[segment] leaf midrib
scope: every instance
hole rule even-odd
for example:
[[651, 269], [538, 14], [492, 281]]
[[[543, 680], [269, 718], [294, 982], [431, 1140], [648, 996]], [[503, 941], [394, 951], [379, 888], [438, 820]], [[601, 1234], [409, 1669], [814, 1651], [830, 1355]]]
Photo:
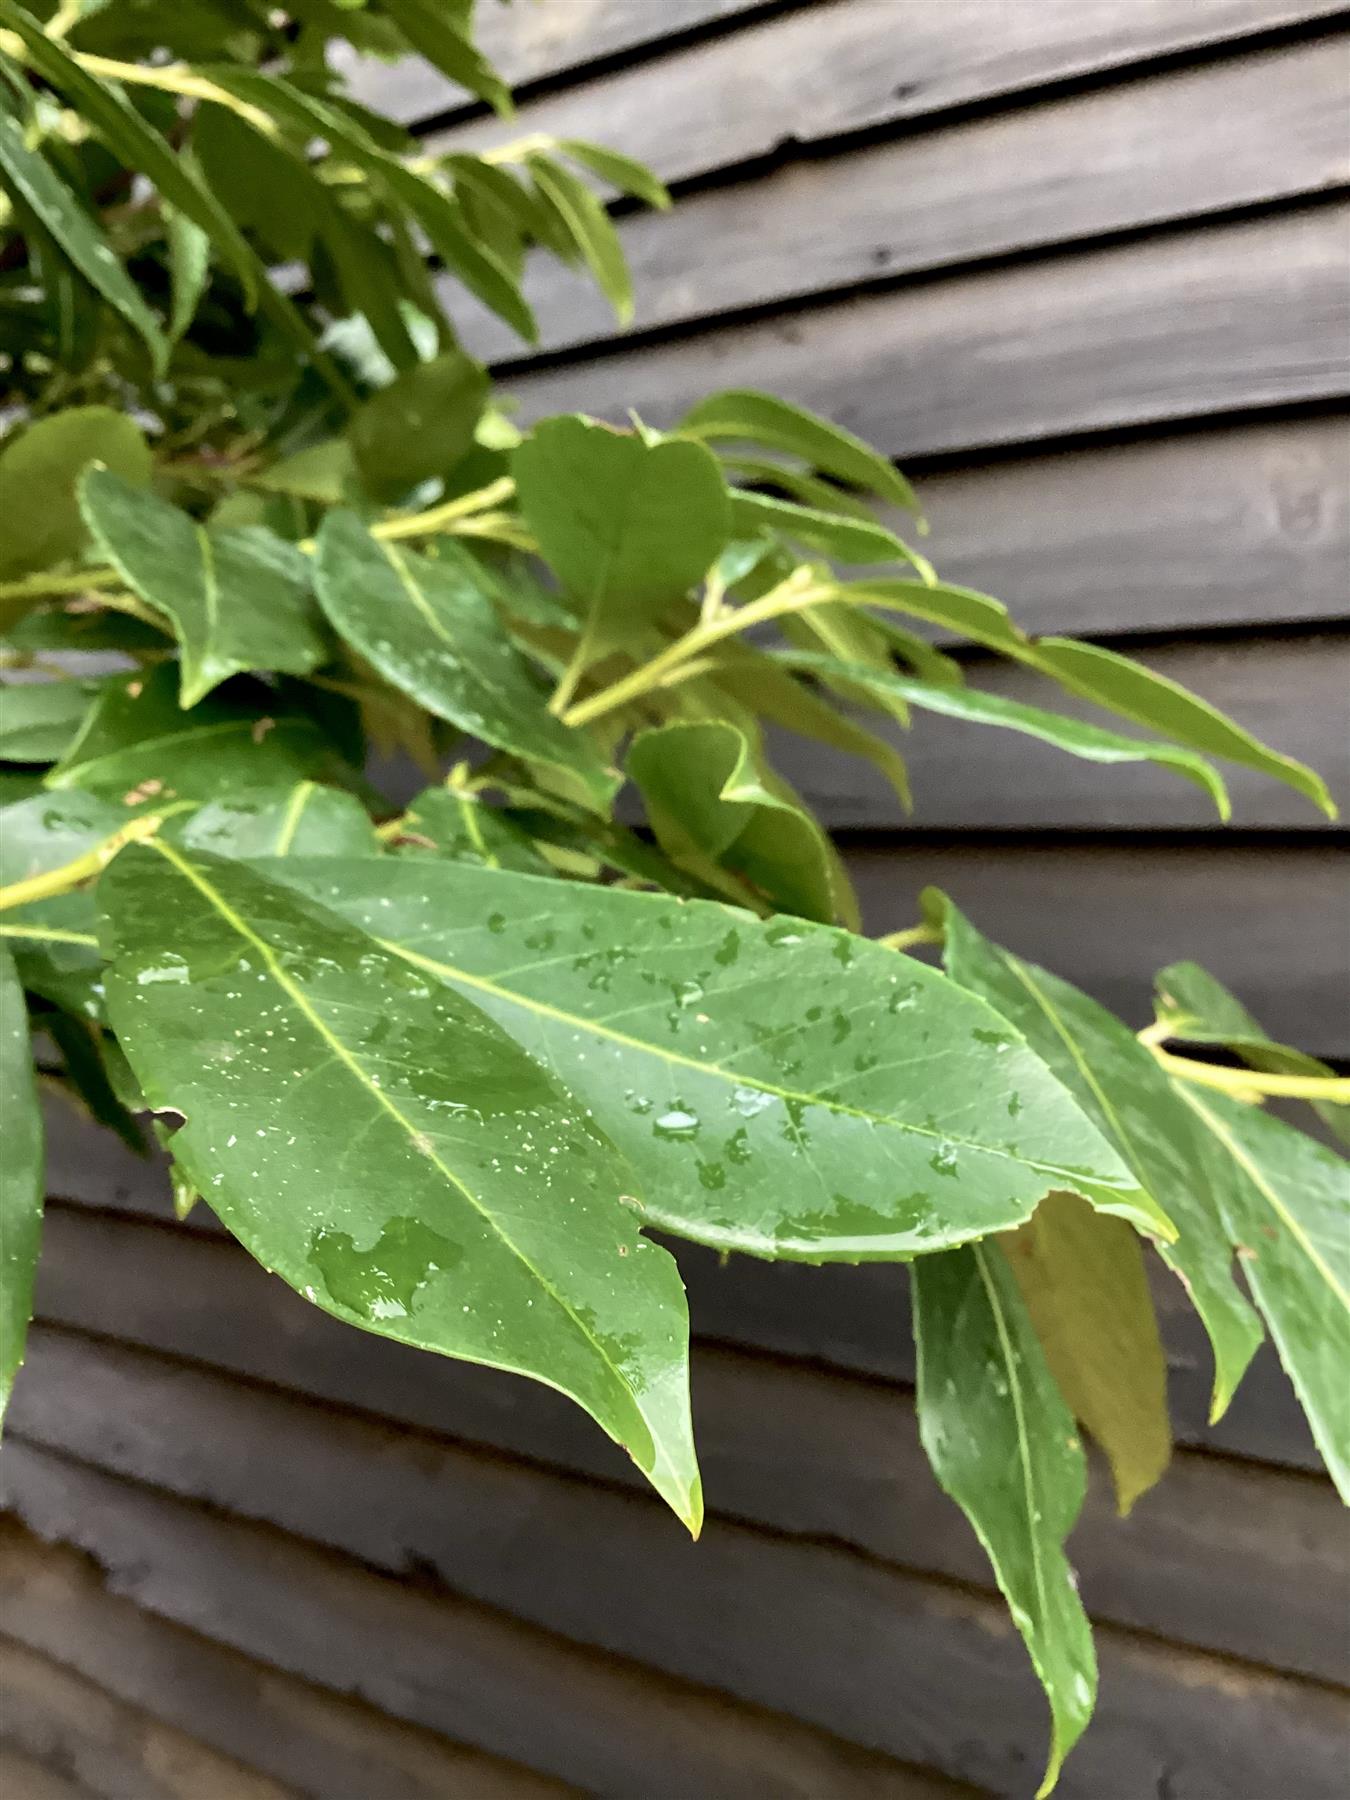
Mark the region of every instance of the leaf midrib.
[[[275, 980], [328, 1048], [409, 1137], [413, 1140], [420, 1134], [385, 1091], [373, 1082], [357, 1059], [327, 1025], [283, 967], [275, 951], [174, 848], [161, 840], [153, 840], [148, 847], [160, 853], [184, 875], [235, 932], [259, 952]], [[434, 1151], [425, 1152], [425, 1158], [465, 1199], [586, 1340], [618, 1384], [629, 1404], [641, 1415], [639, 1403], [601, 1343], [565, 1299], [502, 1228], [496, 1218]]]
[[1001, 1148], [856, 1107], [819, 1095], [785, 1088], [712, 1062], [703, 1062], [632, 1036], [584, 1016], [572, 1013], [496, 983], [488, 977], [472, 974], [453, 964], [430, 957], [388, 939], [377, 938], [382, 947], [444, 979], [461, 982], [564, 1025], [600, 1036], [694, 1072], [719, 1078], [729, 1084], [750, 1087], [784, 1101], [824, 1107], [843, 1116], [855, 1118], [876, 1127], [891, 1129], [989, 1155], [1048, 1176], [1069, 1178], [1076, 1192], [1081, 1182], [1126, 1194], [1134, 1188], [1119, 1187], [1100, 1176], [1086, 1176], [1065, 1167], [1016, 1156]]

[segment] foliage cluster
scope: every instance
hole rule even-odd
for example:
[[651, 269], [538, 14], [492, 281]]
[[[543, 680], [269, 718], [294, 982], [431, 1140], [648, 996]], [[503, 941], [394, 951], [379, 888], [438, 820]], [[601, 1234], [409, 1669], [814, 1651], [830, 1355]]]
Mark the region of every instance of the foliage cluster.
[[[505, 110], [505, 89], [471, 43], [468, 6], [429, 0], [70, 0], [53, 11], [0, 0], [0, 310], [7, 433], [0, 447], [0, 759], [3, 1391], [21, 1362], [44, 1191], [38, 1086], [59, 1087], [135, 1145], [144, 1114], [171, 1158], [180, 1213], [203, 1197], [246, 1249], [315, 1304], [370, 1331], [549, 1382], [591, 1413], [695, 1533], [703, 1510], [689, 1414], [686, 1304], [675, 1260], [649, 1231], [765, 1258], [911, 1265], [923, 1439], [937, 1476], [979, 1532], [1051, 1702], [1053, 1775], [1092, 1712], [1096, 1668], [1064, 1545], [1084, 1493], [1083, 1424], [1109, 1457], [1123, 1509], [1161, 1474], [1169, 1453], [1164, 1367], [1145, 1266], [1154, 1254], [1183, 1282], [1213, 1341], [1217, 1416], [1268, 1329], [1339, 1484], [1350, 1487], [1350, 1264], [1345, 1163], [1262, 1102], [1309, 1099], [1336, 1132], [1348, 1083], [1277, 1043], [1196, 965], [1163, 971], [1156, 1024], [1137, 1034], [1062, 980], [988, 941], [948, 897], [927, 894], [920, 925], [881, 942], [865, 938], [844, 859], [769, 758], [784, 731], [870, 759], [908, 801], [894, 727], [925, 711], [1038, 738], [1103, 765], [1150, 759], [1204, 788], [1226, 816], [1225, 758], [1331, 805], [1320, 779], [1177, 686], [1103, 647], [1025, 634], [993, 598], [947, 584], [884, 520], [916, 503], [895, 467], [846, 432], [759, 392], [717, 393], [668, 431], [567, 416], [518, 425], [454, 330], [465, 293], [532, 338], [521, 280], [528, 254], [585, 264], [625, 317], [632, 297], [605, 199], [616, 189], [664, 204], [649, 173], [594, 144], [521, 138], [488, 155], [432, 155], [346, 93], [332, 49], [427, 57], [471, 94]], [[972, 688], [948, 642], [978, 644], [1108, 715], [1102, 725]], [[410, 763], [427, 783], [405, 807], [381, 789]]]

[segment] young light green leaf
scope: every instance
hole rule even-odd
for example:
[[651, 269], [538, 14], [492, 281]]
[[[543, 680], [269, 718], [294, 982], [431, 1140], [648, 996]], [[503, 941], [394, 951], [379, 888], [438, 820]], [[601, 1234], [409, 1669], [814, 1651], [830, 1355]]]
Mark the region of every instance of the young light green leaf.
[[41, 1232], [44, 1160], [43, 1130], [23, 991], [7, 946], [0, 942], [0, 1115], [3, 1119], [4, 1152], [0, 1159], [0, 1422], [7, 1407], [14, 1379], [23, 1360]]
[[602, 804], [609, 791], [609, 777], [587, 737], [566, 729], [546, 710], [544, 694], [505, 631], [493, 603], [488, 573], [461, 545], [442, 541], [436, 561], [373, 537], [353, 514], [337, 512], [328, 514], [318, 536], [314, 574], [320, 602], [333, 627], [391, 683], [438, 717], [510, 754], [554, 767], [579, 778]]
[[739, 452], [731, 453], [721, 452], [721, 461], [738, 479], [771, 489], [778, 489], [801, 505], [835, 516], [847, 517], [870, 524], [877, 523], [871, 505], [853, 490], [766, 456], [761, 457]]
[[307, 560], [294, 546], [260, 528], [211, 530], [151, 493], [134, 489], [109, 471], [94, 468], [80, 482], [80, 501], [85, 520], [102, 552], [141, 599], [171, 621], [182, 648], [181, 706], [191, 708], [230, 675], [253, 670], [306, 674], [325, 660], [327, 650], [317, 629]]
[[159, 810], [177, 801], [203, 802], [245, 788], [285, 784], [334, 772], [335, 752], [310, 720], [283, 712], [263, 713], [245, 700], [207, 696], [186, 719], [179, 705], [178, 670], [169, 662], [146, 675], [113, 680], [101, 692], [77, 740], [46, 778], [49, 789], [82, 788], [123, 801], [127, 807], [152, 803]]
[[29, 149], [21, 123], [0, 105], [0, 170], [16, 198], [34, 215], [89, 285], [140, 334], [148, 349], [154, 374], [163, 374], [170, 348], [159, 323], [109, 244], [97, 222], [65, 184], [59, 174], [38, 149]]
[[1210, 1337], [1215, 1359], [1212, 1417], [1221, 1417], [1262, 1337], [1259, 1321], [1233, 1281], [1231, 1242], [1204, 1178], [1198, 1134], [1154, 1057], [1120, 1021], [1068, 983], [990, 943], [943, 895], [924, 895], [945, 925], [945, 966], [953, 979], [991, 1004], [1017, 1027], [1134, 1171], [1138, 1181], [1177, 1225], [1177, 1241], [1159, 1246], [1164, 1259], [1182, 1279]]
[[[0, 18], [23, 38], [29, 63], [67, 100], [80, 117], [129, 168], [147, 177], [167, 203], [219, 247], [236, 269], [249, 307], [255, 305], [268, 279], [260, 259], [247, 243], [230, 212], [200, 177], [189, 158], [181, 155], [145, 121], [116, 82], [100, 79], [86, 70], [25, 8], [7, 2], [0, 5]], [[181, 327], [171, 330], [171, 338], [181, 334]], [[179, 309], [175, 295], [175, 324]]]
[[1244, 1273], [1307, 1416], [1316, 1443], [1343, 1498], [1350, 1504], [1350, 1259], [1350, 1165], [1333, 1152], [1257, 1108], [1179, 1080], [1174, 1087], [1199, 1124], [1204, 1166], [1215, 1203], [1243, 1265]]
[[632, 321], [634, 303], [631, 278], [618, 236], [603, 205], [587, 185], [563, 165], [539, 153], [528, 156], [527, 165], [542, 200], [553, 210], [579, 251], [622, 325]]
[[936, 580], [931, 564], [880, 523], [842, 515], [760, 493], [738, 490], [732, 496], [733, 527], [739, 535], [749, 536], [770, 528], [795, 543], [803, 544], [844, 563], [873, 564], [900, 561], [913, 565], [925, 580]]
[[168, 332], [171, 343], [177, 343], [189, 329], [209, 282], [211, 254], [211, 241], [207, 233], [185, 213], [166, 205], [163, 209], [169, 255], [171, 302]]
[[[1196, 963], [1171, 964], [1157, 975], [1158, 1018], [1169, 1026], [1171, 1036], [1191, 1043], [1221, 1045], [1257, 1071], [1331, 1079], [1336, 1072], [1321, 1060], [1270, 1038], [1261, 1025], [1229, 991]], [[1350, 1144], [1350, 1106], [1324, 1101], [1312, 1101], [1313, 1111], [1341, 1141]]]
[[547, 880], [426, 857], [373, 863], [287, 860], [268, 869], [399, 948], [417, 968], [462, 988], [547, 1065], [567, 1069], [568, 1085], [644, 1180], [645, 1218], [654, 1226], [727, 1250], [809, 1262], [901, 1259], [1023, 1223], [1048, 1191], [1065, 1188], [1154, 1232], [1171, 1229], [1073, 1100], [998, 1013], [927, 966], [848, 933], [790, 918], [765, 922], [717, 903]]
[[[322, 1308], [358, 1326], [413, 1345], [528, 1375], [570, 1395], [618, 1441], [695, 1533], [702, 1509], [688, 1416], [687, 1315], [680, 1277], [670, 1255], [645, 1239], [622, 1195], [637, 1195], [631, 1171], [560, 1086], [475, 1006], [324, 909], [233, 861], [160, 845], [123, 852], [99, 883], [109, 955], [108, 1000], [118, 1037], [152, 1108], [184, 1115], [172, 1152], [186, 1179], [257, 1259]], [[174, 917], [173, 949], [166, 948], [159, 921]]]
[[1169, 744], [1131, 738], [1026, 704], [964, 687], [935, 685], [887, 671], [802, 652], [782, 652], [778, 660], [825, 677], [846, 678], [856, 686], [903, 700], [905, 704], [971, 723], [996, 726], [1032, 736], [1080, 758], [1108, 765], [1149, 761], [1172, 769], [1209, 793], [1221, 818], [1227, 819], [1231, 811], [1223, 778], [1201, 755]]
[[702, 400], [682, 419], [679, 430], [711, 443], [748, 443], [801, 457], [810, 467], [917, 513], [921, 512], [912, 488], [894, 465], [859, 438], [832, 423], [769, 394], [751, 390], [725, 390]]
[[1063, 1761], [1091, 1718], [1098, 1683], [1091, 1631], [1063, 1545], [1082, 1507], [1086, 1484], [1085, 1462], [1071, 1415], [1048, 1367], [1006, 1261], [993, 1244], [979, 1244], [915, 1260], [912, 1276], [919, 1418], [922, 1441], [939, 1483], [966, 1513], [987, 1554], [1051, 1705], [1052, 1737], [1048, 1766], [1037, 1800], [1054, 1788]]
[[668, 189], [644, 164], [611, 148], [580, 139], [562, 139], [555, 145], [558, 151], [582, 165], [621, 192], [632, 195], [658, 210], [668, 210], [672, 203]]
[[12, 682], [0, 684], [0, 759], [18, 762], [52, 762], [63, 755], [78, 731], [93, 702], [99, 684], [71, 679], [65, 680]]
[[[641, 793], [649, 822], [662, 849], [679, 866], [735, 898], [755, 898], [777, 910], [831, 923], [839, 918], [856, 928], [857, 904], [840, 863], [822, 829], [782, 783], [775, 783], [759, 766], [745, 735], [736, 726], [716, 720], [678, 721], [639, 733], [629, 750], [626, 767]], [[727, 872], [741, 880], [727, 882]]]
[[514, 452], [511, 463], [521, 511], [547, 562], [589, 618], [593, 652], [597, 654], [647, 623], [700, 582], [723, 549], [730, 534], [730, 500], [715, 459], [700, 445], [670, 441], [654, 443], [584, 418], [567, 416], [542, 421]]
[[348, 438], [363, 484], [372, 497], [393, 503], [422, 481], [447, 474], [473, 448], [475, 428], [486, 404], [490, 383], [484, 367], [460, 351], [452, 349], [399, 375], [392, 383], [365, 401], [348, 425]]
[[1055, 679], [1069, 691], [1205, 754], [1224, 757], [1277, 779], [1305, 795], [1330, 818], [1338, 811], [1321, 777], [1301, 763], [1266, 746], [1210, 704], [1169, 679], [1116, 652], [1070, 639], [1050, 637], [1035, 640], [1034, 653], [1023, 658]]
[[[84, 550], [89, 537], [78, 507], [77, 480], [90, 463], [100, 462], [127, 482], [143, 487], [149, 484], [153, 459], [143, 434], [135, 421], [111, 408], [99, 405], [66, 409], [41, 418], [7, 441], [0, 456], [0, 518], [5, 522], [0, 541], [0, 577], [8, 578], [75, 558]], [[7, 628], [41, 597], [0, 598], [0, 627]]]
[[1122, 1516], [1162, 1477], [1172, 1453], [1165, 1360], [1138, 1237], [1126, 1222], [1097, 1213], [1070, 1194], [1050, 1194], [1025, 1226], [999, 1240], [1056, 1383], [1075, 1416], [1102, 1448], [1110, 1464]]
[[382, 11], [397, 24], [410, 46], [451, 80], [489, 104], [502, 116], [509, 116], [513, 110], [509, 88], [474, 45], [469, 34], [467, 18], [459, 18], [439, 0], [384, 0]]

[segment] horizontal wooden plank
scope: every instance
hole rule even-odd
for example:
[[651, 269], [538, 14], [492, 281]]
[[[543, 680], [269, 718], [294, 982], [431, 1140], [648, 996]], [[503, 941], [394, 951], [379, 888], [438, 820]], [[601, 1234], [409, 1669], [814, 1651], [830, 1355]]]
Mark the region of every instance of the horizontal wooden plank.
[[1059, 436], [1344, 395], [1350, 385], [1350, 287], [1343, 272], [1347, 209], [1338, 204], [1100, 249], [830, 304], [508, 378], [526, 421], [577, 407], [622, 422], [631, 408], [657, 427], [670, 425], [701, 395], [724, 386], [766, 387], [828, 415], [896, 458], [962, 452]]
[[1350, 608], [1344, 571], [1350, 566], [1350, 431], [1344, 418], [1211, 429], [1105, 449], [1086, 448], [932, 474], [920, 482], [920, 494], [933, 531], [925, 546], [946, 579], [997, 594], [1029, 630], [1105, 636], [1196, 627], [1345, 619]]
[[[518, 1477], [460, 1446], [408, 1441], [407, 1430], [433, 1416], [439, 1433], [462, 1436], [455, 1395], [469, 1395], [480, 1370], [447, 1384], [436, 1359], [392, 1359], [381, 1413], [398, 1431], [354, 1419], [338, 1424], [326, 1411], [120, 1345], [41, 1327], [16, 1396], [12, 1428], [28, 1441], [369, 1558], [371, 1541], [334, 1522], [326, 1495], [342, 1493], [342, 1509], [380, 1520], [383, 1564], [396, 1543], [430, 1556], [414, 1516], [436, 1515], [449, 1543], [474, 1544], [474, 1555], [499, 1562], [514, 1530], [506, 1494]], [[1350, 1680], [1350, 1621], [1341, 1602], [1350, 1564], [1343, 1514], [1331, 1484], [1181, 1452], [1161, 1483], [1124, 1523], [1115, 1517], [1106, 1481], [1096, 1481], [1071, 1547], [1084, 1598], [1093, 1617], [1332, 1682]], [[935, 1484], [920, 1445], [910, 1395], [794, 1365], [722, 1351], [699, 1351], [694, 1373], [696, 1431], [710, 1512], [816, 1540], [850, 1545], [898, 1566], [992, 1589], [991, 1572], [970, 1530]], [[504, 1449], [645, 1489], [576, 1412], [549, 1406], [543, 1442], [532, 1442], [519, 1428]], [[452, 1585], [462, 1585], [442, 1552], [434, 1559]], [[1234, 1567], [1244, 1570], [1240, 1604], [1231, 1579]]]
[[[42, 1763], [70, 1774], [82, 1790], [106, 1800], [261, 1800], [299, 1800], [303, 1790], [279, 1784], [97, 1686], [93, 1682], [7, 1636], [0, 1636], [0, 1730], [5, 1740]], [[16, 1800], [29, 1800], [25, 1787], [5, 1789]]]
[[[668, 214], [641, 213], [624, 220], [622, 236], [634, 278], [637, 327], [661, 327], [980, 259], [1310, 193], [1350, 181], [1350, 147], [1344, 130], [1346, 38], [1233, 59], [819, 160], [796, 161], [761, 177], [691, 195]], [[614, 316], [591, 280], [551, 258], [539, 257], [525, 283], [548, 351], [614, 338]], [[442, 287], [471, 350], [489, 360], [520, 356], [520, 341], [446, 277]]]
[[450, 1593], [381, 1578], [277, 1533], [229, 1521], [35, 1450], [16, 1439], [8, 1449], [1, 1481], [10, 1508], [41, 1536], [88, 1550], [107, 1568], [111, 1587], [143, 1607], [246, 1654], [339, 1692], [355, 1694], [380, 1711], [554, 1774], [585, 1792], [615, 1797], [633, 1794], [635, 1778], [654, 1800], [682, 1800], [690, 1794], [844, 1800], [944, 1800], [949, 1783], [750, 1704], [735, 1707], [718, 1695], [533, 1627]]
[[1153, 975], [1170, 961], [1197, 959], [1243, 998], [1274, 1036], [1328, 1057], [1350, 1056], [1350, 964], [1345, 955], [1345, 883], [1343, 850], [1284, 844], [1279, 852], [1216, 840], [1212, 846], [1149, 842], [1145, 848], [1110, 840], [1079, 842], [1047, 839], [1001, 844], [926, 841], [918, 836], [886, 847], [851, 846], [847, 856], [869, 930], [877, 935], [915, 922], [919, 890], [929, 884], [945, 888], [988, 935], [1081, 986], [1136, 1027], [1150, 1021]]
[[[916, 808], [907, 822], [894, 791], [872, 764], [785, 732], [774, 732], [768, 748], [774, 765], [833, 828], [1030, 829], [1221, 829], [1213, 800], [1174, 770], [1153, 764], [1106, 767], [1074, 758], [1034, 739], [915, 711], [910, 731], [871, 713], [856, 716], [902, 752], [909, 767]], [[1299, 639], [1177, 644], [1140, 651], [1143, 663], [1220, 707], [1265, 741], [1319, 769], [1343, 807], [1350, 808], [1350, 635], [1320, 636]], [[1249, 828], [1335, 829], [1303, 795], [1252, 771], [1222, 765], [1233, 799], [1233, 824]], [[981, 660], [967, 671], [970, 687], [1103, 725], [1117, 724], [1101, 711], [1063, 694], [1053, 683], [1005, 663]]]
[[1125, 8], [1084, 8], [1080, 0], [1040, 0], [1036, 6], [1009, 6], [1005, 0], [948, 0], [941, 6], [896, 8], [891, 0], [839, 0], [790, 15], [541, 99], [523, 109], [517, 122], [488, 119], [427, 136], [429, 148], [493, 146], [521, 131], [598, 139], [650, 163], [666, 180], [683, 181], [779, 152], [1036, 88], [1048, 83], [1118, 69], [1151, 57], [1196, 48], [1298, 21], [1331, 17], [1341, 9], [1328, 0], [1151, 0]]
[[7, 1795], [22, 1796], [22, 1800], [100, 1800], [63, 1773], [30, 1757], [23, 1752], [0, 1742], [0, 1791]]
[[[940, 1769], [1009, 1797], [1026, 1794], [1043, 1755], [1043, 1705], [1013, 1629], [993, 1600], [919, 1580], [829, 1546], [780, 1541], [716, 1520], [694, 1546], [656, 1506], [591, 1485], [550, 1482], [546, 1502], [519, 1469], [509, 1555], [495, 1556], [464, 1535], [449, 1543], [428, 1515], [426, 1544], [441, 1543], [454, 1583], [484, 1589], [501, 1584], [567, 1645], [441, 1591], [409, 1590], [258, 1526], [245, 1526], [13, 1440], [1, 1475], [9, 1505], [38, 1531], [95, 1552], [121, 1592], [250, 1654], [360, 1693], [384, 1709], [469, 1736], [495, 1729], [521, 1758], [525, 1741], [566, 1759], [568, 1777], [590, 1791], [632, 1793], [639, 1768], [641, 1790], [669, 1794], [891, 1792], [883, 1786], [836, 1789], [790, 1755], [785, 1721], [778, 1764], [749, 1788], [688, 1781], [664, 1748], [661, 1712], [642, 1675], [630, 1723], [612, 1698], [616, 1670], [581, 1651], [588, 1644], [805, 1720], [845, 1741]], [[1172, 1800], [1211, 1800], [1215, 1794], [1295, 1792], [1304, 1800], [1340, 1795], [1350, 1700], [1329, 1690], [1110, 1631], [1100, 1632], [1103, 1702], [1059, 1789], [1070, 1800], [1138, 1800], [1168, 1774]], [[390, 1538], [369, 1507], [361, 1506], [347, 1524], [372, 1549]], [[495, 1706], [486, 1717], [477, 1662], [490, 1638]], [[499, 1542], [508, 1502], [501, 1489], [484, 1531]], [[398, 1555], [406, 1555], [412, 1520], [404, 1515]], [[608, 1693], [583, 1685], [601, 1671]]]
[[[463, 1747], [256, 1662], [154, 1614], [111, 1592], [98, 1568], [84, 1555], [34, 1537], [11, 1519], [0, 1520], [0, 1584], [6, 1631], [15, 1639], [130, 1705], [246, 1762], [290, 1790], [331, 1800], [444, 1800], [451, 1794], [483, 1800], [556, 1800], [573, 1790], [561, 1783]], [[118, 1800], [151, 1800], [133, 1783], [117, 1789]], [[28, 1788], [0, 1786], [1, 1793], [29, 1800]]]
[[[584, 71], [586, 65], [649, 46], [658, 51], [663, 40], [762, 10], [766, 0], [664, 0], [658, 9], [648, 0], [578, 0], [534, 0], [522, 5], [485, 4], [477, 7], [474, 36], [480, 48], [512, 87]], [[404, 124], [464, 106], [468, 95], [421, 58], [411, 57], [393, 64], [352, 54], [346, 45], [330, 54], [330, 65], [346, 74], [355, 98]]]

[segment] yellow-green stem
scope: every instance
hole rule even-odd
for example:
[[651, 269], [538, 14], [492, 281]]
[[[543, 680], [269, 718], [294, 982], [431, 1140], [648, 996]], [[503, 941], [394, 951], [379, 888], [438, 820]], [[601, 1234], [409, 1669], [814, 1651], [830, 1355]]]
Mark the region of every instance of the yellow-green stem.
[[1294, 1075], [1228, 1068], [1177, 1055], [1151, 1043], [1150, 1048], [1161, 1066], [1174, 1076], [1197, 1085], [1209, 1087], [1242, 1098], [1253, 1096], [1350, 1104], [1350, 1077]]
[[18, 881], [0, 888], [0, 912], [72, 891], [98, 875], [126, 844], [152, 837], [160, 828], [168, 814], [163, 812], [135, 817], [81, 856], [62, 866]]

